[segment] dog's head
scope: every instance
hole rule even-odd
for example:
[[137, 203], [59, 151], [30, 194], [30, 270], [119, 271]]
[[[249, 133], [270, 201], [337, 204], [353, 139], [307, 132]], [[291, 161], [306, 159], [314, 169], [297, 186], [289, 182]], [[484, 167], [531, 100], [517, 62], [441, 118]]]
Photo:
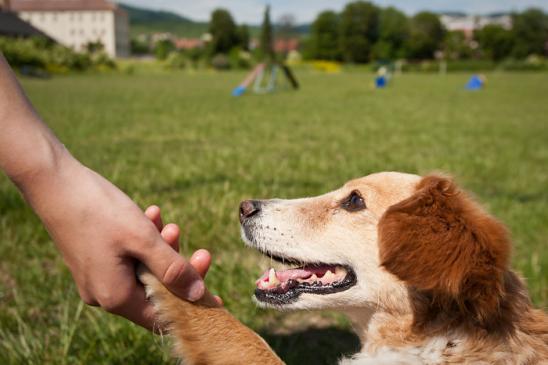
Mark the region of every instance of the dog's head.
[[240, 218], [243, 238], [246, 243], [278, 261], [299, 267], [295, 269], [277, 271], [270, 269], [257, 281], [256, 300], [262, 305], [288, 309], [309, 308], [346, 308], [358, 306], [391, 310], [405, 309], [411, 305], [409, 295], [410, 290], [426, 293], [435, 303], [451, 303], [481, 320], [497, 307], [510, 250], [505, 228], [485, 212], [447, 177], [433, 175], [422, 178], [416, 175], [388, 172], [375, 174], [348, 182], [340, 189], [318, 197], [292, 200], [243, 201], [240, 207]]

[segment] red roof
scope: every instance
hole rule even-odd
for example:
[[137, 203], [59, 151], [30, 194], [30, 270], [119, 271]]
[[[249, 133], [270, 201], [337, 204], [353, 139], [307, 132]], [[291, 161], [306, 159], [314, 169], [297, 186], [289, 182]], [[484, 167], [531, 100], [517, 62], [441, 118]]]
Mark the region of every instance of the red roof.
[[204, 42], [200, 39], [196, 38], [180, 38], [175, 40], [175, 47], [178, 49], [184, 49], [186, 50], [191, 49], [200, 48], [204, 46]]
[[291, 39], [276, 39], [274, 43], [274, 48], [276, 52], [288, 52], [296, 50], [298, 50], [300, 44], [299, 39], [293, 38], [289, 38]]
[[91, 11], [96, 10], [119, 10], [117, 5], [107, 0], [11, 0], [11, 10], [16, 12], [27, 11], [70, 11], [87, 10]]

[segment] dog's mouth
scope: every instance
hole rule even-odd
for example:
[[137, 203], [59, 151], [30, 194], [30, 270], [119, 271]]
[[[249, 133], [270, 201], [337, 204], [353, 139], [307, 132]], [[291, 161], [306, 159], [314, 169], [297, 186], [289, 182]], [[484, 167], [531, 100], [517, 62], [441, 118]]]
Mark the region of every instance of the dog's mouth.
[[[281, 305], [288, 304], [294, 301], [303, 293], [322, 295], [340, 292], [347, 290], [356, 284], [356, 276], [353, 270], [349, 267], [345, 265], [318, 263], [310, 263], [290, 269], [276, 271], [273, 267], [266, 271], [256, 282], [255, 296], [258, 301], [276, 305]], [[284, 258], [267, 254], [269, 256], [278, 261], [291, 264], [298, 261], [290, 258]]]

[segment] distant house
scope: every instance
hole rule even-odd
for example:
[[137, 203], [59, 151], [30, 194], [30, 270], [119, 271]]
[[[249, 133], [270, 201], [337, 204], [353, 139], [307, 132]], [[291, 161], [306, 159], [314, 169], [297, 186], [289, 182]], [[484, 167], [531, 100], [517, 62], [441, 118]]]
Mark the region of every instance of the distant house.
[[193, 49], [202, 48], [204, 47], [205, 43], [202, 39], [198, 38], [177, 38], [179, 39], [175, 39], [174, 43], [176, 48], [182, 50], [189, 50]]
[[512, 26], [512, 20], [510, 15], [505, 13], [485, 15], [481, 16], [455, 12], [450, 12], [446, 13], [440, 14], [440, 20], [448, 31], [462, 31], [468, 38], [472, 38], [474, 31], [482, 28], [487, 25], [494, 24], [499, 25], [506, 29], [510, 29]]
[[289, 38], [287, 39], [276, 39], [274, 42], [274, 48], [275, 52], [280, 53], [288, 53], [292, 51], [297, 51], [299, 48], [300, 44], [299, 39], [295, 38]]
[[83, 51], [88, 43], [99, 42], [103, 45], [106, 53], [112, 57], [124, 57], [129, 55], [129, 26], [127, 13], [117, 5], [107, 0], [11, 0], [11, 10], [17, 13], [20, 18], [28, 22], [58, 42], [77, 51]]

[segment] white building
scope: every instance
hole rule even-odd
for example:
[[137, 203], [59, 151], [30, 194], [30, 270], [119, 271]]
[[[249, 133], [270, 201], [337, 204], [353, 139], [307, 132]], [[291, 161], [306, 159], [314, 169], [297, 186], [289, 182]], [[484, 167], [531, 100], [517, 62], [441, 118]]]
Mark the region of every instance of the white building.
[[460, 13], [446, 13], [440, 15], [440, 20], [448, 31], [460, 31], [464, 33], [469, 37], [472, 37], [474, 31], [482, 28], [490, 24], [494, 24], [499, 25], [506, 29], [510, 29], [512, 26], [512, 20], [510, 14], [496, 14], [480, 16], [478, 15], [471, 15]]
[[129, 55], [129, 27], [127, 13], [117, 5], [107, 0], [11, 0], [11, 10], [17, 13], [20, 17], [58, 42], [77, 51], [83, 51], [89, 42], [101, 42], [106, 52], [110, 57], [124, 57]]

